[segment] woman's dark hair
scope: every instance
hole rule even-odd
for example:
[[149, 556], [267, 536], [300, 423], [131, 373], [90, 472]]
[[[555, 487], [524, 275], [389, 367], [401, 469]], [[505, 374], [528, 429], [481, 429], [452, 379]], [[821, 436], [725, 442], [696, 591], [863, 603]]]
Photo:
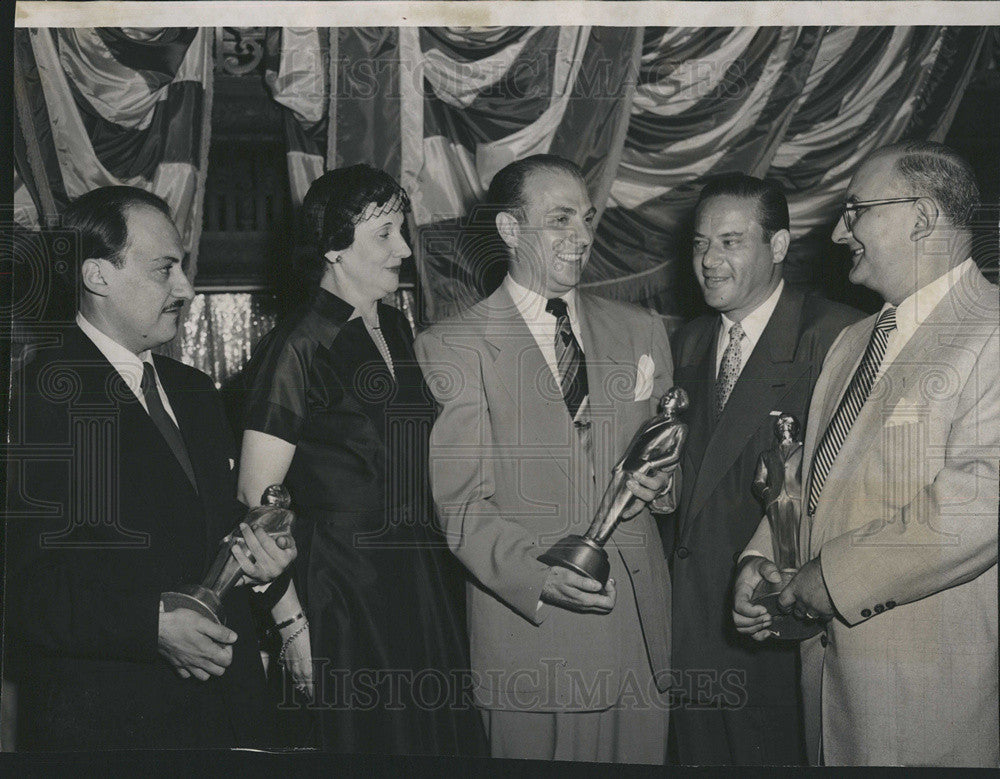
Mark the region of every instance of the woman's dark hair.
[[728, 196], [750, 200], [756, 202], [757, 220], [762, 228], [764, 241], [769, 241], [778, 230], [788, 230], [790, 225], [787, 199], [779, 184], [773, 180], [757, 178], [740, 172], [731, 172], [717, 175], [709, 179], [701, 191], [695, 207], [695, 211], [705, 202], [711, 198], [721, 196]]
[[[406, 213], [410, 210], [410, 201], [405, 191], [388, 173], [366, 164], [357, 164], [326, 172], [313, 182], [304, 198], [301, 212], [304, 274], [311, 283], [318, 283], [323, 273], [326, 252], [346, 249], [354, 243], [355, 226], [363, 220], [400, 210]], [[373, 212], [367, 209], [373, 202], [376, 208]]]

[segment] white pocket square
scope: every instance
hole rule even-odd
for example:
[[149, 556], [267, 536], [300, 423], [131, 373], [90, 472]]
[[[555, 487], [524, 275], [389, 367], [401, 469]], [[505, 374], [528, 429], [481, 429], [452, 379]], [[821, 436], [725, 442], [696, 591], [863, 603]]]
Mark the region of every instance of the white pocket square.
[[637, 368], [634, 400], [637, 402], [648, 400], [651, 395], [653, 387], [653, 378], [655, 371], [655, 364], [649, 354], [642, 354], [637, 364]]
[[235, 468], [235, 461], [233, 458], [229, 458], [229, 469], [232, 470]]

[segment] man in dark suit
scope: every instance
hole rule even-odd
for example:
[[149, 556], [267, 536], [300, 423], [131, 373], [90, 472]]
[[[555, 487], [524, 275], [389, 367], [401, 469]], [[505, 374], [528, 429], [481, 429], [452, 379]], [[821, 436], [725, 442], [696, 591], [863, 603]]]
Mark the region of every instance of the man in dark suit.
[[[218, 394], [207, 375], [150, 351], [175, 337], [180, 309], [194, 294], [182, 268], [183, 246], [164, 201], [132, 187], [104, 187], [80, 197], [64, 213], [64, 226], [80, 237], [79, 310], [74, 327], [48, 330], [13, 380], [7, 519], [5, 606], [6, 669], [18, 682], [17, 748], [62, 750], [134, 748], [255, 746], [269, 742], [262, 666], [251, 620], [248, 587], [238, 587], [223, 601], [228, 624], [220, 625], [187, 609], [165, 610], [160, 594], [203, 579], [224, 537], [245, 510], [235, 499], [234, 445]], [[251, 556], [235, 554], [244, 572], [243, 583], [258, 584], [274, 579], [295, 556], [294, 546], [283, 551], [262, 531], [241, 529]]]
[[673, 584], [673, 668], [680, 687], [679, 706], [671, 717], [679, 762], [691, 764], [797, 764], [805, 762], [797, 693], [796, 646], [772, 642], [768, 647], [756, 645], [737, 635], [730, 621], [730, 595], [734, 561], [758, 526], [763, 510], [751, 491], [758, 455], [773, 444], [773, 425], [779, 413], [793, 414], [805, 429], [807, 406], [827, 350], [841, 329], [861, 317], [855, 310], [791, 288], [782, 281], [782, 264], [790, 242], [788, 208], [783, 192], [774, 184], [742, 174], [727, 174], [706, 185], [695, 208], [694, 271], [708, 304], [719, 313], [695, 319], [679, 330], [674, 340], [675, 381], [691, 398], [689, 439], [682, 461], [682, 495], [679, 509], [663, 525]]

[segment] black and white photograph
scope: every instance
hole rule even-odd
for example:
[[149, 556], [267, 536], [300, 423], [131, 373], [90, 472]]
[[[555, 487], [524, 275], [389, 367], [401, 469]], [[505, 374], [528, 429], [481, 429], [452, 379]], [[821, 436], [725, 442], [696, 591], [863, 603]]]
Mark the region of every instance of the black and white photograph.
[[1000, 767], [997, 564], [1000, 505], [1000, 5], [990, 2], [604, 2], [575, 0], [418, 2], [17, 2], [9, 14], [2, 253], [0, 345], [4, 481], [0, 760], [26, 766], [210, 766], [376, 773], [637, 771], [661, 776], [662, 767]]

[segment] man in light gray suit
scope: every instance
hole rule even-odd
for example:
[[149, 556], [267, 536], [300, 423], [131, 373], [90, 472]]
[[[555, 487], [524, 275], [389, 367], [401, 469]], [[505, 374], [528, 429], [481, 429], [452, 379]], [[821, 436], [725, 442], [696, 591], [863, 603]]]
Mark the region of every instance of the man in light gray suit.
[[[971, 259], [971, 217], [979, 196], [971, 167], [949, 148], [930, 142], [906, 142], [875, 151], [854, 175], [833, 239], [852, 249], [851, 280], [877, 291], [887, 301], [879, 313], [845, 329], [829, 351], [812, 399], [803, 453], [810, 475], [803, 488], [799, 559], [806, 561], [781, 595], [782, 606], [825, 621], [825, 632], [801, 644], [804, 709], [811, 761], [829, 764], [997, 766], [1000, 761], [998, 738], [997, 558], [998, 462], [1000, 455], [1000, 311], [997, 287], [987, 281]], [[770, 618], [748, 600], [761, 575], [776, 580], [766, 519], [745, 550], [734, 593], [734, 621], [740, 631], [765, 640]]]
[[441, 409], [431, 437], [431, 479], [435, 500], [453, 551], [476, 579], [468, 590], [468, 614], [476, 705], [483, 711], [494, 757], [656, 763], [665, 760], [668, 705], [662, 692], [668, 688], [670, 581], [657, 529], [645, 506], [667, 485], [667, 474], [633, 477], [628, 486], [637, 498], [607, 545], [612, 570], [607, 584], [538, 561], [539, 555], [567, 533], [583, 534], [590, 524], [614, 465], [638, 427], [656, 412], [657, 399], [671, 386], [671, 357], [662, 318], [629, 304], [601, 299], [575, 289], [592, 245], [594, 210], [579, 168], [562, 158], [542, 154], [515, 162], [495, 175], [487, 200], [495, 209], [495, 227], [509, 254], [509, 273], [495, 293], [464, 312], [423, 332], [416, 341], [416, 352]]

